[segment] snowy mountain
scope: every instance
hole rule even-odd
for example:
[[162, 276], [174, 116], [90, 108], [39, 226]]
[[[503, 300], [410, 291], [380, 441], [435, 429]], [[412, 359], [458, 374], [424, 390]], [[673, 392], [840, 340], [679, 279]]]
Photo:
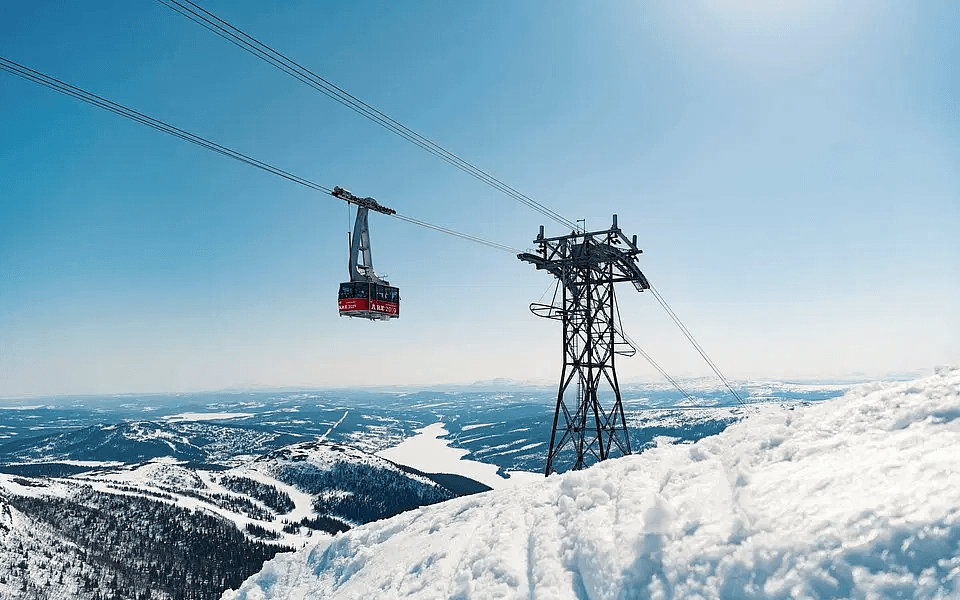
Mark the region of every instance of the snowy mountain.
[[540, 482], [453, 500], [360, 527], [272, 560], [237, 590], [224, 593], [224, 600], [299, 598], [842, 598], [957, 598], [960, 588], [960, 369], [941, 369], [933, 376], [912, 382], [868, 384], [854, 388], [839, 399], [811, 405], [753, 407], [745, 419], [695, 443], [662, 443], [642, 454], [601, 463], [587, 470], [551, 477]]
[[[313, 513], [304, 517], [305, 527], [311, 518], [322, 517], [337, 530], [345, 530], [356, 525], [393, 516], [406, 510], [450, 499], [458, 495], [425, 475], [363, 451], [338, 444], [322, 442], [304, 442], [279, 449], [257, 459], [244, 472], [256, 472], [293, 487], [311, 497]], [[329, 531], [328, 527], [315, 527]]]
[[[0, 499], [17, 525], [0, 532], [0, 598], [139, 598], [148, 593], [154, 598], [219, 598], [224, 589], [236, 588], [275, 554], [330, 539], [328, 535], [425, 504], [495, 488], [513, 488], [544, 479], [534, 472], [542, 469], [556, 391], [500, 388], [501, 381], [489, 390], [240, 392], [59, 399], [11, 403], [0, 400]], [[750, 412], [705, 383], [698, 407], [677, 406], [677, 392], [647, 385], [632, 386], [624, 398], [635, 452], [669, 442], [690, 442], [718, 433]], [[793, 406], [832, 397], [835, 387], [764, 385], [750, 387], [750, 399]]]
[[[265, 560], [331, 533], [427, 504], [449, 499], [458, 495], [423, 474], [357, 449], [325, 442], [305, 442], [287, 446], [228, 469], [200, 468], [173, 457], [176, 450], [199, 446], [181, 438], [171, 439], [168, 428], [137, 423], [113, 429], [112, 448], [141, 441], [150, 453], [156, 439], [170, 441], [170, 456], [134, 463], [88, 461], [75, 466], [82, 471], [65, 476], [28, 476], [0, 472], [0, 599], [17, 598], [215, 598], [259, 570]], [[131, 445], [132, 458], [143, 455], [138, 446]], [[87, 440], [93, 429], [84, 429], [77, 438]]]
[[11, 506], [4, 498], [0, 495], [0, 598], [29, 598], [70, 599], [83, 597], [83, 589], [88, 586], [89, 575], [96, 570], [84, 560], [83, 553], [72, 543], [63, 541], [54, 529], [30, 518]]

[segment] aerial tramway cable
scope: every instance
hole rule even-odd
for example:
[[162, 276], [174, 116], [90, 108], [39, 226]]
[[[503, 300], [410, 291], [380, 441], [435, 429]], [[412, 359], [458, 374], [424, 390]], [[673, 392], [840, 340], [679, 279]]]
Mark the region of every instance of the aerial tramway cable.
[[514, 254], [521, 252], [520, 250], [515, 248], [487, 240], [440, 226], [431, 224], [399, 213], [390, 216], [392, 216], [403, 221], [467, 240], [499, 250]]
[[[61, 93], [184, 140], [306, 187], [310, 189], [332, 195], [332, 189], [255, 158], [169, 124], [42, 73], [0, 56], [0, 68], [22, 78]], [[407, 216], [393, 213], [391, 216], [403, 221], [489, 247], [514, 254], [520, 251], [505, 245]]]
[[664, 309], [708, 365], [724, 385], [742, 406], [746, 404], [741, 397], [731, 385], [689, 330], [663, 298], [651, 283], [650, 290], [658, 302]]
[[331, 189], [259, 160], [196, 135], [82, 89], [4, 58], [0, 56], [0, 68], [20, 77], [124, 117], [208, 149], [317, 191], [331, 193]]
[[283, 71], [343, 105], [405, 139], [521, 203], [566, 227], [576, 229], [576, 224], [548, 207], [520, 192], [489, 173], [483, 170], [363, 101], [305, 67], [189, 0], [157, 0], [170, 9], [195, 22], [267, 63]]
[[677, 380], [668, 374], [646, 351], [629, 337], [624, 331], [620, 331], [621, 335], [630, 343], [645, 360], [659, 372], [661, 376], [669, 382], [674, 388], [678, 390], [683, 397], [690, 402], [697, 403], [697, 400], [680, 385]]

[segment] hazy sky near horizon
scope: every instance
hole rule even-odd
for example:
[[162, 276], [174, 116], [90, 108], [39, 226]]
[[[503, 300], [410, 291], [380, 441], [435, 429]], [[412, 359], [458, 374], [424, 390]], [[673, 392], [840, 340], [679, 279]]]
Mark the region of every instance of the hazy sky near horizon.
[[[948, 1], [915, 3], [721, 0], [692, 2], [283, 2], [203, 0], [200, 5], [572, 220], [585, 218], [588, 229], [605, 229], [616, 212], [622, 229], [640, 239], [642, 268], [729, 377], [820, 378], [882, 376], [960, 363], [960, 4]], [[370, 217], [375, 267], [402, 290], [402, 318], [385, 324], [337, 317], [336, 288], [346, 277], [346, 233], [353, 221], [343, 203], [0, 71], [0, 396], [195, 390], [243, 386], [334, 386], [449, 383], [498, 378], [551, 381], [560, 375], [560, 324], [531, 316], [526, 307], [554, 289], [550, 277], [504, 253], [376, 215]], [[9, 1], [0, 4], [0, 55], [330, 187], [341, 185], [419, 219], [520, 248], [530, 247], [540, 225], [559, 235], [561, 227], [379, 127], [152, 0], [71, 2]], [[626, 286], [618, 293], [625, 330], [673, 375], [702, 375], [709, 372], [650, 295]], [[658, 379], [653, 369], [637, 356], [617, 363], [621, 379]]]

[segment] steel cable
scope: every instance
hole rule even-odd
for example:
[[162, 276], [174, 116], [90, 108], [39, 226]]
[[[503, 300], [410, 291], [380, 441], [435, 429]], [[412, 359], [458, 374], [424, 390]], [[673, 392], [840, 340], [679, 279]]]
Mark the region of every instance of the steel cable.
[[370, 120], [405, 139], [532, 209], [565, 226], [576, 230], [576, 224], [563, 216], [512, 187], [452, 152], [392, 118], [300, 64], [189, 0], [157, 0], [162, 4], [276, 68], [281, 70]]
[[[332, 189], [212, 141], [169, 124], [117, 103], [57, 79], [0, 56], [0, 69], [53, 90], [181, 139], [306, 187], [315, 191], [331, 194]], [[511, 247], [404, 215], [394, 214], [396, 218], [409, 223], [496, 249], [516, 254], [521, 251]]]
[[741, 405], [746, 405], [742, 398], [731, 385], [689, 330], [672, 309], [655, 287], [651, 284], [650, 289], [655, 298], [687, 338], [707, 364], [725, 386]]

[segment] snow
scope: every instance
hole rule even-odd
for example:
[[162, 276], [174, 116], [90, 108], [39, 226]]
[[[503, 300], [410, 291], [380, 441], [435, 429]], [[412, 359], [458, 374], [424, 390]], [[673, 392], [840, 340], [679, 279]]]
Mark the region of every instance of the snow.
[[[291, 511], [282, 515], [277, 515], [272, 523], [256, 522], [260, 526], [280, 534], [280, 538], [285, 545], [297, 547], [303, 547], [316, 536], [327, 537], [325, 533], [312, 531], [308, 531], [304, 534], [284, 532], [282, 528], [285, 522], [298, 522], [305, 518], [309, 519], [318, 516], [312, 506], [313, 496], [301, 491], [294, 486], [282, 482], [262, 471], [263, 465], [254, 464], [250, 466], [231, 469], [224, 474], [228, 475], [246, 477], [274, 487], [289, 496], [295, 505]], [[227, 489], [217, 485], [221, 493], [231, 493]], [[246, 522], [242, 523], [234, 519], [242, 529]], [[209, 487], [214, 487], [213, 483], [208, 481]]]
[[439, 439], [448, 433], [442, 422], [437, 422], [415, 431], [417, 435], [407, 439], [393, 447], [380, 451], [376, 455], [396, 463], [411, 467], [427, 473], [446, 473], [462, 475], [495, 489], [514, 486], [543, 479], [543, 475], [518, 471], [509, 471], [510, 478], [500, 477], [497, 465], [462, 459], [470, 451], [451, 447], [449, 440]]
[[69, 492], [69, 487], [55, 480], [39, 480], [2, 473], [0, 473], [0, 499], [2, 499], [4, 493], [8, 493], [19, 496], [40, 498], [48, 496], [54, 496], [65, 497]]
[[139, 466], [120, 469], [116, 471], [97, 475], [97, 479], [107, 482], [112, 482], [140, 487], [168, 490], [191, 490], [203, 487], [203, 483], [196, 470], [186, 467], [180, 466], [176, 460], [169, 457], [161, 457]]
[[[69, 465], [74, 466], [94, 468], [108, 468], [121, 467], [127, 464], [119, 461], [76, 460], [72, 459], [56, 460], [51, 464]], [[12, 462], [4, 463], [9, 466], [36, 464], [48, 464], [40, 461], [32, 461], [30, 462]]]
[[256, 416], [252, 413], [220, 412], [207, 413], [193, 412], [187, 412], [173, 415], [165, 416], [164, 419], [171, 423], [187, 421], [202, 421], [221, 420], [244, 419]]
[[[0, 494], [0, 598], [7, 599], [43, 597], [47, 600], [70, 600], [80, 596], [81, 587], [80, 572], [91, 572], [91, 565], [84, 562], [85, 557], [74, 544], [66, 540], [47, 524], [34, 520], [15, 509]], [[55, 586], [52, 565], [57, 565], [57, 578]]]
[[[295, 547], [301, 547], [327, 535], [321, 532], [306, 529], [296, 533], [283, 531], [284, 524], [318, 516], [312, 506], [313, 497], [262, 472], [268, 464], [251, 459], [248, 464], [225, 471], [212, 472], [188, 467], [185, 462], [172, 457], [157, 457], [144, 464], [134, 465], [120, 463], [89, 461], [62, 461], [67, 463], [106, 468], [106, 470], [80, 474], [66, 478], [32, 478], [0, 473], [0, 501], [4, 493], [41, 498], [71, 498], [81, 486], [101, 492], [125, 496], [141, 496], [154, 501], [217, 515], [234, 523], [241, 531], [249, 524], [255, 524], [278, 534], [279, 538], [265, 542]], [[221, 485], [218, 480], [225, 475], [247, 477], [287, 493], [296, 506], [285, 514], [275, 514], [268, 520], [260, 520], [219, 505], [211, 498], [216, 495], [242, 497], [268, 511], [261, 501], [237, 493]]]
[[[236, 591], [225, 592], [223, 600], [270, 600], [282, 598], [532, 598], [543, 599], [686, 598], [960, 598], [960, 369], [941, 368], [934, 376], [911, 382], [869, 384], [851, 389], [842, 398], [808, 406], [763, 406], [720, 434], [689, 444], [661, 444], [639, 455], [607, 461], [584, 471], [554, 476], [527, 485], [460, 498], [366, 525], [291, 554], [279, 555]], [[440, 427], [423, 432], [435, 437]]]
[[488, 427], [494, 425], [493, 423], [481, 423], [477, 424], [473, 424], [465, 425], [461, 427], [461, 431], [469, 431], [477, 428]]

